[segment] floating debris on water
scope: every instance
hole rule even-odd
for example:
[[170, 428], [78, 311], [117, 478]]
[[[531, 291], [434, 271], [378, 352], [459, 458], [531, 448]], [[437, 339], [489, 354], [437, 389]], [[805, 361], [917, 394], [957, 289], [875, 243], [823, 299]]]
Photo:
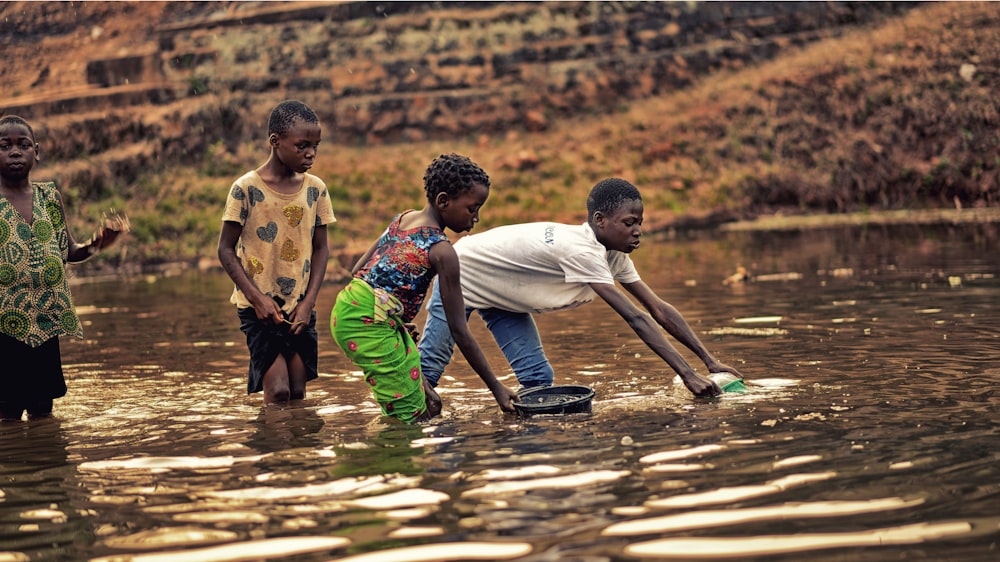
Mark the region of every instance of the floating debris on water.
[[711, 335], [733, 335], [759, 337], [769, 337], [789, 334], [788, 330], [779, 328], [755, 328], [733, 327], [723, 327], [709, 330], [705, 333]]
[[758, 317], [747, 317], [734, 319], [734, 322], [739, 324], [752, 323], [764, 323], [779, 322], [784, 318], [781, 316], [762, 316]]
[[799, 280], [803, 278], [802, 273], [792, 272], [785, 273], [780, 273], [757, 275], [752, 279], [756, 282], [779, 281]]

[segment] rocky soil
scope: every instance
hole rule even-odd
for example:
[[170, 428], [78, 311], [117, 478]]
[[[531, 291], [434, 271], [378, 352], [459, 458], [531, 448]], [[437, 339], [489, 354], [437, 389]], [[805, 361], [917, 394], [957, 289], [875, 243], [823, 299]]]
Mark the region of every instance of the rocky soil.
[[612, 174], [629, 178], [644, 190], [651, 229], [706, 225], [762, 216], [932, 208], [994, 209], [1000, 194], [1000, 13], [992, 3], [631, 3], [567, 2], [532, 4], [483, 3], [59, 2], [7, 2], [0, 6], [0, 43], [9, 61], [0, 70], [6, 88], [0, 99], [3, 113], [19, 113], [36, 124], [45, 158], [38, 172], [60, 181], [82, 229], [109, 204], [128, 208], [136, 228], [128, 261], [211, 260], [221, 195], [237, 172], [262, 162], [261, 130], [268, 108], [284, 97], [298, 97], [315, 106], [326, 124], [319, 172], [328, 182], [341, 219], [333, 239], [345, 263], [402, 207], [418, 205], [421, 169], [438, 153], [452, 150], [472, 155], [493, 176], [495, 191], [484, 214], [484, 226], [520, 220], [581, 220], [582, 199], [594, 181]]

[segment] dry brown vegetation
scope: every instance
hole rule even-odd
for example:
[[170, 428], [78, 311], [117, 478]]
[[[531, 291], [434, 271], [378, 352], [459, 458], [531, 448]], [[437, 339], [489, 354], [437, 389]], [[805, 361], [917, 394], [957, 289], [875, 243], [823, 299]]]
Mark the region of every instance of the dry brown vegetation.
[[[437, 154], [454, 151], [471, 156], [491, 174], [494, 186], [480, 229], [504, 223], [549, 219], [570, 222], [583, 221], [585, 193], [600, 178], [618, 175], [637, 183], [646, 198], [647, 225], [653, 230], [769, 215], [831, 213], [921, 208], [994, 207], [1000, 197], [1000, 104], [993, 93], [1000, 90], [1000, 12], [993, 3], [962, 2], [924, 5], [875, 27], [788, 51], [770, 63], [719, 73], [675, 94], [624, 104], [611, 114], [548, 118], [544, 130], [513, 129], [505, 134], [375, 146], [323, 145], [315, 172], [327, 181], [340, 222], [330, 231], [339, 266], [349, 264], [397, 211], [422, 205], [421, 179], [424, 167]], [[212, 263], [222, 200], [233, 177], [267, 158], [262, 146], [244, 145], [233, 151], [215, 147], [199, 161], [147, 177], [117, 194], [95, 200], [81, 197], [74, 201], [78, 231], [109, 206], [128, 209], [134, 228], [126, 263], [182, 260]], [[220, 97], [223, 110], [232, 101]]]
[[584, 220], [583, 201], [593, 181], [613, 174], [630, 179], [642, 189], [647, 202], [647, 222], [654, 228], [774, 214], [835, 213], [913, 208], [996, 206], [1000, 192], [1000, 103], [992, 92], [1000, 90], [1000, 12], [990, 3], [946, 3], [925, 6], [879, 27], [815, 44], [758, 67], [729, 72], [670, 96], [634, 102], [616, 114], [555, 121], [546, 132], [510, 132], [504, 138], [487, 137], [450, 142], [374, 147], [338, 147], [327, 150], [321, 169], [351, 205], [341, 209], [345, 230], [366, 241], [392, 211], [419, 203], [421, 167], [436, 153], [452, 150], [472, 155], [494, 176], [495, 189], [484, 211], [484, 225], [548, 218], [565, 221]]

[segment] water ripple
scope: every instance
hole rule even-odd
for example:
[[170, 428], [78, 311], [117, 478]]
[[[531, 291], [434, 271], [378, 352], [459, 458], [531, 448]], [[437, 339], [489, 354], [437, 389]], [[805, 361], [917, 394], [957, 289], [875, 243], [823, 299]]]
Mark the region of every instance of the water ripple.
[[575, 474], [522, 481], [506, 481], [493, 483], [467, 490], [462, 493], [462, 497], [493, 497], [501, 495], [540, 489], [548, 490], [555, 489], [576, 489], [593, 484], [610, 482], [624, 477], [632, 473], [629, 471], [596, 470]]
[[726, 537], [667, 539], [632, 544], [625, 547], [624, 552], [629, 555], [654, 558], [691, 559], [760, 556], [792, 553], [833, 548], [914, 544], [928, 541], [969, 535], [973, 526], [967, 522], [959, 522], [925, 523], [896, 527], [889, 527], [859, 532], [835, 533], [804, 533], [791, 536], [775, 535], [748, 537]]
[[261, 560], [271, 558], [283, 558], [305, 553], [322, 552], [336, 549], [350, 544], [349, 540], [337, 537], [319, 537], [299, 536], [246, 541], [235, 544], [230, 544], [211, 547], [143, 554], [115, 555], [92, 559], [91, 562], [118, 562], [125, 560], [132, 562], [235, 562]]
[[645, 505], [658, 508], [693, 507], [716, 504], [735, 502], [777, 493], [785, 491], [791, 488], [830, 479], [837, 475], [834, 471], [821, 473], [788, 475], [765, 483], [761, 485], [749, 485], [728, 487], [709, 491], [675, 496], [647, 501]]
[[906, 508], [922, 504], [924, 499], [905, 500], [901, 498], [885, 498], [865, 501], [833, 501], [802, 503], [788, 503], [772, 506], [754, 508], [698, 511], [681, 513], [613, 524], [603, 530], [602, 534], [608, 536], [627, 536], [652, 533], [671, 532], [703, 528], [715, 528], [721, 526], [760, 521], [831, 517]]
[[286, 487], [259, 487], [203, 492], [204, 497], [221, 498], [230, 501], [245, 503], [255, 503], [266, 501], [297, 499], [309, 499], [314, 501], [323, 498], [377, 493], [382, 491], [415, 485], [419, 479], [410, 477], [396, 476], [368, 476], [370, 477], [346, 478], [325, 483]]
[[439, 562], [463, 560], [507, 560], [524, 556], [532, 552], [532, 546], [526, 543], [498, 542], [472, 542], [444, 543], [390, 549], [342, 558], [337, 562]]

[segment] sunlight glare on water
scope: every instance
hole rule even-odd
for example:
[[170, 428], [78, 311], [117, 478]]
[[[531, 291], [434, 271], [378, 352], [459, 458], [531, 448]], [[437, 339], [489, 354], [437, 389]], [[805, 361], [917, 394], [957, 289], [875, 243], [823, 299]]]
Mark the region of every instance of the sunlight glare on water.
[[[608, 306], [600, 302], [536, 318], [558, 383], [594, 389], [591, 412], [523, 417], [504, 414], [459, 352], [439, 385], [445, 412], [428, 425], [405, 426], [382, 419], [362, 377], [331, 342], [327, 321], [339, 284], [325, 286], [317, 305], [321, 372], [300, 404], [262, 408], [259, 395], [246, 396], [247, 349], [229, 298], [231, 283], [217, 270], [147, 280], [74, 284], [87, 338], [61, 344], [69, 393], [57, 401], [53, 418], [0, 425], [0, 560], [109, 561], [199, 560], [377, 561], [508, 560], [740, 559], [757, 561], [872, 562], [893, 559], [993, 561], [1000, 541], [1000, 393], [1000, 277], [998, 224], [926, 227], [868, 227], [796, 232], [693, 233], [647, 238], [633, 257], [647, 284], [679, 309], [716, 358], [743, 371], [747, 391], [697, 399]], [[503, 383], [516, 389], [517, 381], [476, 315], [469, 326]], [[750, 271], [749, 281], [723, 284], [740, 265]], [[707, 370], [692, 353], [679, 350], [700, 374]]]
[[852, 533], [802, 534], [794, 536], [761, 536], [748, 538], [736, 537], [714, 537], [710, 539], [667, 539], [634, 544], [625, 547], [625, 554], [656, 558], [691, 559], [719, 558], [735, 556], [756, 556], [782, 554], [840, 547], [877, 546], [915, 544], [930, 540], [953, 537], [970, 533], [972, 525], [966, 522], [949, 522], [937, 524], [917, 524], [900, 527], [883, 528]]
[[907, 501], [900, 498], [886, 498], [878, 500], [800, 503], [784, 504], [777, 506], [757, 508], [696, 511], [688, 511], [666, 516], [655, 517], [619, 523], [608, 526], [601, 533], [607, 536], [626, 536], [704, 528], [715, 528], [720, 526], [759, 521], [852, 515], [860, 513], [869, 513], [884, 510], [905, 508], [920, 504], [922, 500]]
[[[127, 558], [130, 562], [228, 562], [249, 561], [273, 558], [284, 558], [306, 553], [328, 551], [350, 543], [346, 539], [331, 537], [287, 537], [279, 538], [254, 540], [228, 545], [153, 553], [130, 554]], [[95, 562], [119, 562], [122, 558], [115, 556], [92, 559]]]

